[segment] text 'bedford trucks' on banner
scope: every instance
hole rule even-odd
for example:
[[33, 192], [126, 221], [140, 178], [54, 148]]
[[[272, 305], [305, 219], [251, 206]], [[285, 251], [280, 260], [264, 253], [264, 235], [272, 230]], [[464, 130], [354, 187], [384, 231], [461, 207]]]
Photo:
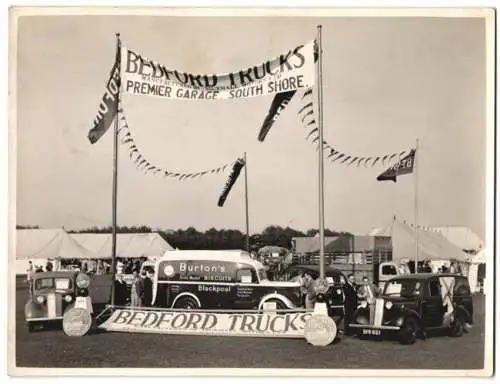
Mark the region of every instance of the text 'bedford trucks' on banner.
[[303, 338], [306, 321], [312, 316], [312, 312], [305, 312], [281, 314], [233, 313], [174, 312], [170, 311], [157, 311], [134, 309], [118, 309], [99, 327], [107, 331], [126, 332], [195, 335], [230, 336], [265, 337]]
[[129, 94], [153, 96], [170, 99], [193, 100], [240, 99], [274, 94], [301, 89], [311, 88], [314, 84], [315, 78], [314, 51], [314, 40], [305, 45], [300, 45], [273, 60], [235, 72], [221, 75], [212, 74], [208, 75], [194, 75], [181, 71], [169, 69], [157, 62], [147, 59], [124, 46], [121, 51], [121, 67], [122, 91]]

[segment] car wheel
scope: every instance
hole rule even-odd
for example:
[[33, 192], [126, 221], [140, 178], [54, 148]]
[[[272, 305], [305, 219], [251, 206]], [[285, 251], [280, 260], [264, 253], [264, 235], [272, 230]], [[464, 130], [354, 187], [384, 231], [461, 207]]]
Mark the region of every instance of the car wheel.
[[409, 345], [413, 344], [416, 340], [418, 328], [416, 321], [411, 318], [407, 320], [406, 321], [403, 326], [399, 332], [399, 340], [401, 344], [405, 345]]
[[463, 335], [464, 329], [464, 321], [462, 316], [455, 316], [455, 317], [450, 327], [451, 336], [454, 337], [460, 337]]
[[200, 308], [198, 304], [194, 298], [187, 296], [185, 296], [176, 301], [174, 308], [189, 309], [198, 309]]
[[[276, 309], [279, 310], [287, 309], [288, 308], [281, 300], [277, 299], [271, 299], [264, 302], [267, 303], [275, 303], [276, 305]], [[263, 304], [262, 307], [263, 309]]]

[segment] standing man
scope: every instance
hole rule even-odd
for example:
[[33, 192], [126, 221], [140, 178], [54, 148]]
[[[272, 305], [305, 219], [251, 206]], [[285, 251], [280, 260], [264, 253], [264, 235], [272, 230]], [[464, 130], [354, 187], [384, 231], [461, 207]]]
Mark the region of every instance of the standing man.
[[131, 288], [131, 304], [130, 302], [131, 307], [141, 307], [142, 305], [141, 299], [143, 288], [142, 280], [138, 275], [137, 269], [133, 271], [133, 276]]
[[28, 267], [26, 271], [27, 273], [27, 282], [30, 294], [32, 292], [33, 282], [33, 276], [34, 270], [33, 265], [31, 259], [28, 263]]
[[152, 306], [153, 294], [153, 272], [150, 268], [145, 268], [145, 276], [143, 279], [143, 298], [142, 302], [143, 306], [148, 307]]
[[374, 302], [375, 297], [378, 296], [378, 289], [374, 284], [370, 284], [369, 280], [367, 276], [364, 276], [362, 286], [359, 288], [358, 293], [358, 297], [359, 299], [366, 300], [369, 304], [373, 302]]
[[358, 303], [357, 291], [355, 281], [355, 277], [353, 274], [349, 274], [347, 283], [343, 285], [344, 297], [345, 297], [344, 308], [345, 313], [344, 320], [344, 335], [350, 335], [351, 331], [349, 325], [352, 321], [352, 316], [355, 311], [357, 307]]
[[306, 272], [304, 275], [303, 283], [305, 294], [305, 307], [308, 311], [309, 310], [314, 308], [315, 298], [316, 293], [314, 289], [314, 280], [312, 276], [308, 273]]
[[145, 270], [143, 270], [140, 275], [140, 280], [139, 295], [142, 307], [146, 307], [148, 306], [147, 299], [146, 287], [150, 288], [149, 287], [149, 283], [147, 280], [147, 278]]
[[298, 274], [291, 279], [292, 282], [296, 282], [300, 284], [300, 288], [301, 304], [304, 308], [305, 306], [305, 304], [306, 290], [304, 286], [304, 274], [301, 270]]
[[127, 290], [127, 286], [121, 274], [117, 274], [119, 275], [116, 275], [116, 280], [114, 281], [115, 289], [115, 304], [118, 306], [125, 306], [127, 302], [127, 298], [128, 294]]

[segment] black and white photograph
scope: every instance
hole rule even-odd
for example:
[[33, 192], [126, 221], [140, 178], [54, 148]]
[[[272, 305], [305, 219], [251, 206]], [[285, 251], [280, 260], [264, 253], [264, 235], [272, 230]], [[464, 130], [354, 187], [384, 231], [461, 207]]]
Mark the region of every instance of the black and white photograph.
[[494, 363], [494, 150], [495, 10], [486, 8], [410, 9], [229, 8], [11, 7], [9, 13], [9, 146], [8, 369], [11, 376], [94, 375], [139, 375], [154, 372], [161, 375], [408, 376], [492, 376]]

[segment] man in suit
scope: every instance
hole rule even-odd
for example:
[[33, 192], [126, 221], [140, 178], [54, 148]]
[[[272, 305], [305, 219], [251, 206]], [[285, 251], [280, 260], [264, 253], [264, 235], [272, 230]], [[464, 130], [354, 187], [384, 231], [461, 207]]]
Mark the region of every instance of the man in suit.
[[115, 282], [114, 280], [115, 290], [115, 304], [118, 306], [125, 306], [127, 302], [127, 298], [128, 294], [127, 290], [127, 286], [121, 274], [117, 274]]
[[143, 272], [143, 284], [142, 301], [142, 305], [145, 307], [149, 307], [152, 305], [153, 293], [153, 283], [152, 279], [153, 273], [149, 268], [146, 268]]
[[362, 300], [366, 300], [370, 305], [378, 295], [379, 293], [378, 286], [377, 288], [375, 284], [369, 282], [368, 276], [364, 276], [362, 281], [363, 281], [362, 285], [361, 286], [358, 290], [358, 298]]
[[356, 309], [358, 304], [357, 290], [355, 282], [355, 278], [353, 274], [349, 274], [347, 282], [343, 286], [344, 298], [345, 296], [344, 309], [345, 314], [344, 317], [344, 334], [347, 335], [351, 334], [351, 331], [349, 325], [352, 321], [352, 316]]
[[131, 307], [140, 307], [142, 306], [142, 302], [141, 298], [143, 294], [143, 281], [138, 275], [138, 273], [135, 269], [133, 272], [132, 286], [131, 289], [131, 301], [130, 303]]

